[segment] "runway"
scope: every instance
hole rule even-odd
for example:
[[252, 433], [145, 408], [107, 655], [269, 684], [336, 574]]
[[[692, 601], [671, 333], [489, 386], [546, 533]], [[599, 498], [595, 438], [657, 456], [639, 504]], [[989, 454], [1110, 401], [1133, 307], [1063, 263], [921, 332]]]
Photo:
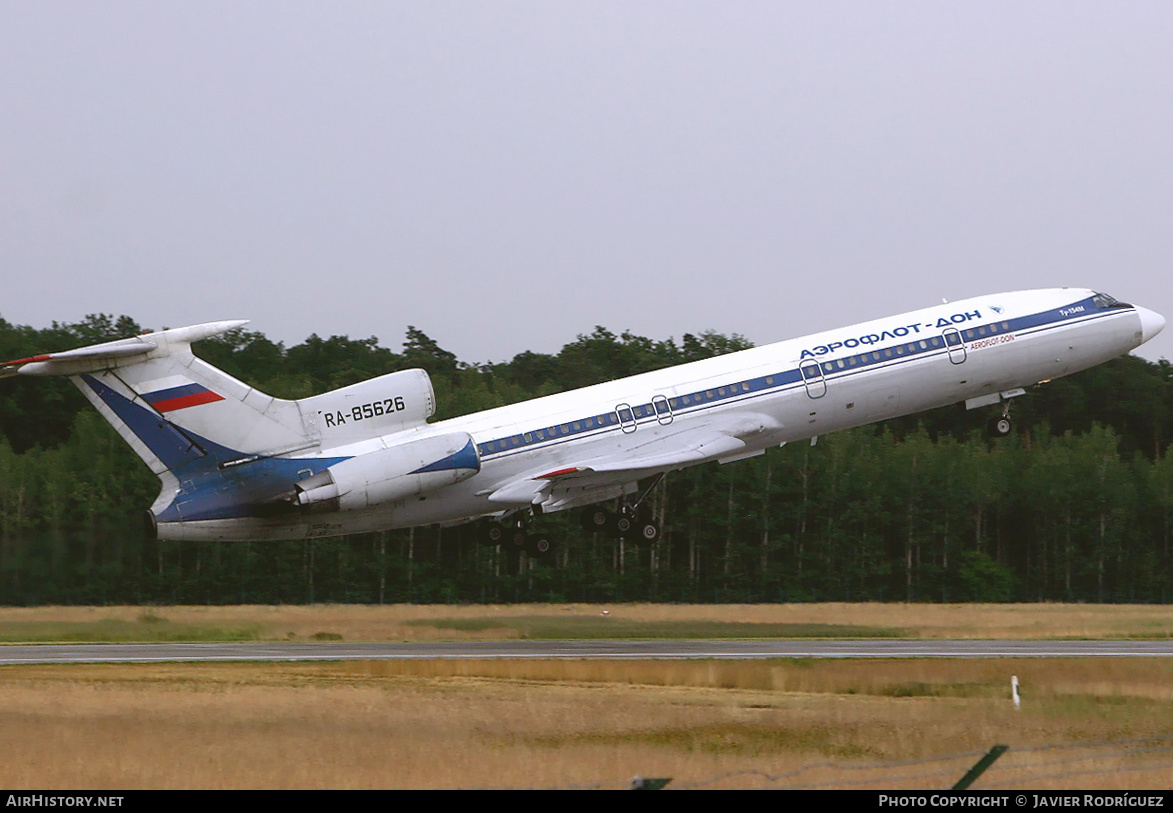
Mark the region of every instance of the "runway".
[[305, 643], [79, 644], [0, 644], [0, 665], [28, 664], [121, 662], [310, 661], [378, 659], [477, 658], [506, 659], [635, 659], [904, 658], [1031, 658], [1054, 657], [1173, 657], [1173, 640], [1148, 641], [954, 640], [915, 641], [897, 640], [670, 640], [638, 641], [569, 641]]

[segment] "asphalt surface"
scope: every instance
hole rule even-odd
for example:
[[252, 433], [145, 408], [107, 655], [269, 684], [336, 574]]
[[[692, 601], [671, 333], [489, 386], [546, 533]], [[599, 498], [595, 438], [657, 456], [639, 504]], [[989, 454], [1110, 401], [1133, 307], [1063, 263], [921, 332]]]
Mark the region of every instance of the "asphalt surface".
[[679, 640], [623, 641], [592, 640], [588, 641], [417, 642], [351, 643], [327, 642], [300, 643], [84, 644], [0, 644], [0, 664], [127, 662], [306, 661], [376, 659], [471, 658], [532, 659], [716, 659], [813, 658], [979, 658], [1068, 657], [1173, 657], [1173, 640], [1149, 641], [960, 640], [922, 641], [886, 640]]

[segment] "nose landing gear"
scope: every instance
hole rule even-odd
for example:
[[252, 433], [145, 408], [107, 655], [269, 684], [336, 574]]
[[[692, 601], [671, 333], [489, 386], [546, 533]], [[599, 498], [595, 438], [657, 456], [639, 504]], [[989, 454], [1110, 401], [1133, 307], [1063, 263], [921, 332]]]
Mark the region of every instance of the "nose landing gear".
[[1001, 416], [997, 416], [989, 420], [987, 424], [987, 429], [988, 433], [991, 437], [998, 438], [1006, 437], [1012, 431], [1013, 423], [1009, 416], [1009, 411], [1010, 403], [1008, 400], [1003, 403], [1003, 412]]

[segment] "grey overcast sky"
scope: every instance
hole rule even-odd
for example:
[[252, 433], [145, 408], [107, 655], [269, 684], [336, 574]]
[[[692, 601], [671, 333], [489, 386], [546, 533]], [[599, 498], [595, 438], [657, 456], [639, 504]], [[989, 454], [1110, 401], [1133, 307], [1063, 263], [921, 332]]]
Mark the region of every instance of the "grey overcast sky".
[[[969, 296], [1034, 287], [1088, 286], [1173, 316], [1173, 8], [1169, 2], [574, 2], [296, 2], [0, 0], [0, 317], [39, 328], [96, 312], [130, 315], [152, 329], [227, 318], [251, 318], [251, 328], [292, 345], [316, 334], [371, 337], [399, 350], [407, 324], [415, 325], [466, 362], [505, 361], [520, 351], [552, 352], [597, 325], [661, 339], [709, 329], [740, 333], [759, 344]], [[1141, 352], [1146, 358], [1173, 357], [1172, 328]]]

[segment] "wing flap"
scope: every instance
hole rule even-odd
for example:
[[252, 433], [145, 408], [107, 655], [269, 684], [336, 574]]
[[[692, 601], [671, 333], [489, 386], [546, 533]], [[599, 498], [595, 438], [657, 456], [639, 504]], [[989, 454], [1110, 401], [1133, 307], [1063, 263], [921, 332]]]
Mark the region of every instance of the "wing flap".
[[738, 434], [750, 435], [762, 430], [762, 425], [756, 420], [748, 424], [743, 420], [737, 424], [718, 429], [711, 426], [698, 427], [654, 439], [623, 454], [613, 454], [589, 459], [569, 465], [561, 464], [555, 469], [538, 470], [501, 485], [488, 495], [490, 502], [517, 506], [543, 503], [551, 496], [567, 488], [595, 488], [613, 484], [626, 484], [654, 474], [746, 452], [748, 445]]
[[[747, 444], [737, 437], [717, 432], [713, 432], [690, 439], [689, 443], [681, 448], [619, 459], [602, 459], [586, 463], [578, 468], [598, 473], [635, 473], [681, 467], [713, 459], [744, 450]], [[543, 476], [556, 478], [559, 473], [554, 472]], [[574, 476], [573, 472], [564, 476]]]

